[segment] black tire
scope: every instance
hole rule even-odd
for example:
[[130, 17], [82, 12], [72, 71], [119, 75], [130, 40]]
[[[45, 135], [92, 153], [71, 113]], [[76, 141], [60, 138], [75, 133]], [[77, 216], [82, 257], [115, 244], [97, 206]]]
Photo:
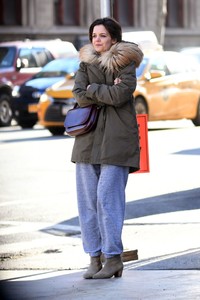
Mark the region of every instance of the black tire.
[[22, 129], [30, 129], [34, 127], [34, 125], [38, 122], [34, 121], [18, 121], [18, 125], [22, 127]]
[[200, 126], [200, 99], [197, 107], [197, 113], [195, 118], [193, 119], [192, 120], [193, 124], [196, 126]]
[[137, 97], [135, 100], [135, 106], [136, 114], [148, 114], [148, 110], [147, 105], [145, 101], [142, 97]]
[[11, 124], [12, 118], [13, 116], [11, 106], [11, 99], [9, 95], [4, 93], [2, 94], [0, 94], [0, 127], [10, 126]]
[[47, 127], [48, 131], [49, 130], [52, 135], [57, 136], [55, 135], [59, 136], [64, 134], [65, 130], [64, 126], [62, 127], [58, 127], [54, 126], [56, 127]]

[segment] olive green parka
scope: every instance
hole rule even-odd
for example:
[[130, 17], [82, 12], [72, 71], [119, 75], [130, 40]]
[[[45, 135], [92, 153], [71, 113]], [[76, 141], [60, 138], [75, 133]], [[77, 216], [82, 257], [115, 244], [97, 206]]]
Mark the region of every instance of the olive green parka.
[[[140, 63], [143, 57], [143, 53], [136, 44], [127, 42], [121, 42], [115, 44], [107, 51], [100, 55], [96, 52], [91, 44], [86, 45], [80, 49], [80, 66], [75, 78], [75, 83], [73, 89], [73, 93], [79, 106], [85, 106], [94, 103], [101, 107], [96, 128], [92, 131], [83, 135], [75, 137], [75, 140], [71, 158], [72, 162], [79, 162], [93, 164], [106, 164], [129, 167], [129, 171], [133, 172], [139, 169], [140, 154], [138, 128], [134, 106], [133, 93], [136, 87], [136, 78], [135, 69]], [[115, 78], [120, 78], [122, 82], [114, 84]]]

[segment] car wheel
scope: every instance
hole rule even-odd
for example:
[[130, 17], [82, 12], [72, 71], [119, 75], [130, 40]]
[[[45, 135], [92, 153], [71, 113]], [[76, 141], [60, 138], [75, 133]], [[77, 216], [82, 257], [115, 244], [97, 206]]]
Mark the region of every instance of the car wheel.
[[32, 127], [38, 122], [32, 121], [18, 121], [18, 125], [22, 127], [22, 129], [34, 128]]
[[50, 132], [52, 135], [63, 135], [65, 131], [65, 128], [63, 127], [47, 127], [47, 128]]
[[12, 116], [13, 116], [11, 107], [10, 102], [10, 96], [6, 94], [1, 94], [0, 97], [0, 125], [1, 127], [10, 126], [11, 124]]
[[147, 105], [145, 101], [142, 97], [137, 97], [135, 100], [135, 106], [136, 114], [148, 114], [148, 110]]
[[195, 119], [192, 119], [193, 124], [196, 126], [200, 126], [200, 99], [197, 107], [197, 113]]

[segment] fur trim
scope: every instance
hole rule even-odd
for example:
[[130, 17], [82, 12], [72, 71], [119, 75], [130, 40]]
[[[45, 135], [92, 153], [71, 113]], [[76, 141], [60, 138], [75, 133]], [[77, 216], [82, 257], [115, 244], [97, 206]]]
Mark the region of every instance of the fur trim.
[[99, 63], [102, 67], [107, 69], [113, 72], [115, 70], [119, 71], [120, 69], [125, 67], [131, 63], [134, 60], [137, 68], [140, 64], [143, 58], [143, 54], [139, 47], [136, 44], [128, 42], [121, 42], [115, 44], [107, 51], [100, 55], [96, 52], [91, 44], [86, 45], [81, 48], [79, 53], [80, 55], [80, 60], [83, 62], [91, 64]]
[[93, 44], [88, 44], [84, 46], [80, 49], [79, 53], [80, 59], [80, 61], [87, 63], [92, 63], [90, 64], [98, 63], [98, 59], [99, 55], [97, 53], [94, 49], [92, 45]]

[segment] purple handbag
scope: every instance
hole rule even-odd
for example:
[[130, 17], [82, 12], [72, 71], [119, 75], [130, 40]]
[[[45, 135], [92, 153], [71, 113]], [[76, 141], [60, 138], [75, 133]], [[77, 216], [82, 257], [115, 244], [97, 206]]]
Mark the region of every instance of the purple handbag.
[[82, 135], [91, 131], [95, 129], [97, 123], [100, 107], [94, 104], [88, 106], [82, 107], [78, 106], [78, 104], [75, 104], [74, 108], [70, 109], [67, 113], [66, 117], [65, 118], [64, 125], [66, 132], [69, 136], [77, 136]]

